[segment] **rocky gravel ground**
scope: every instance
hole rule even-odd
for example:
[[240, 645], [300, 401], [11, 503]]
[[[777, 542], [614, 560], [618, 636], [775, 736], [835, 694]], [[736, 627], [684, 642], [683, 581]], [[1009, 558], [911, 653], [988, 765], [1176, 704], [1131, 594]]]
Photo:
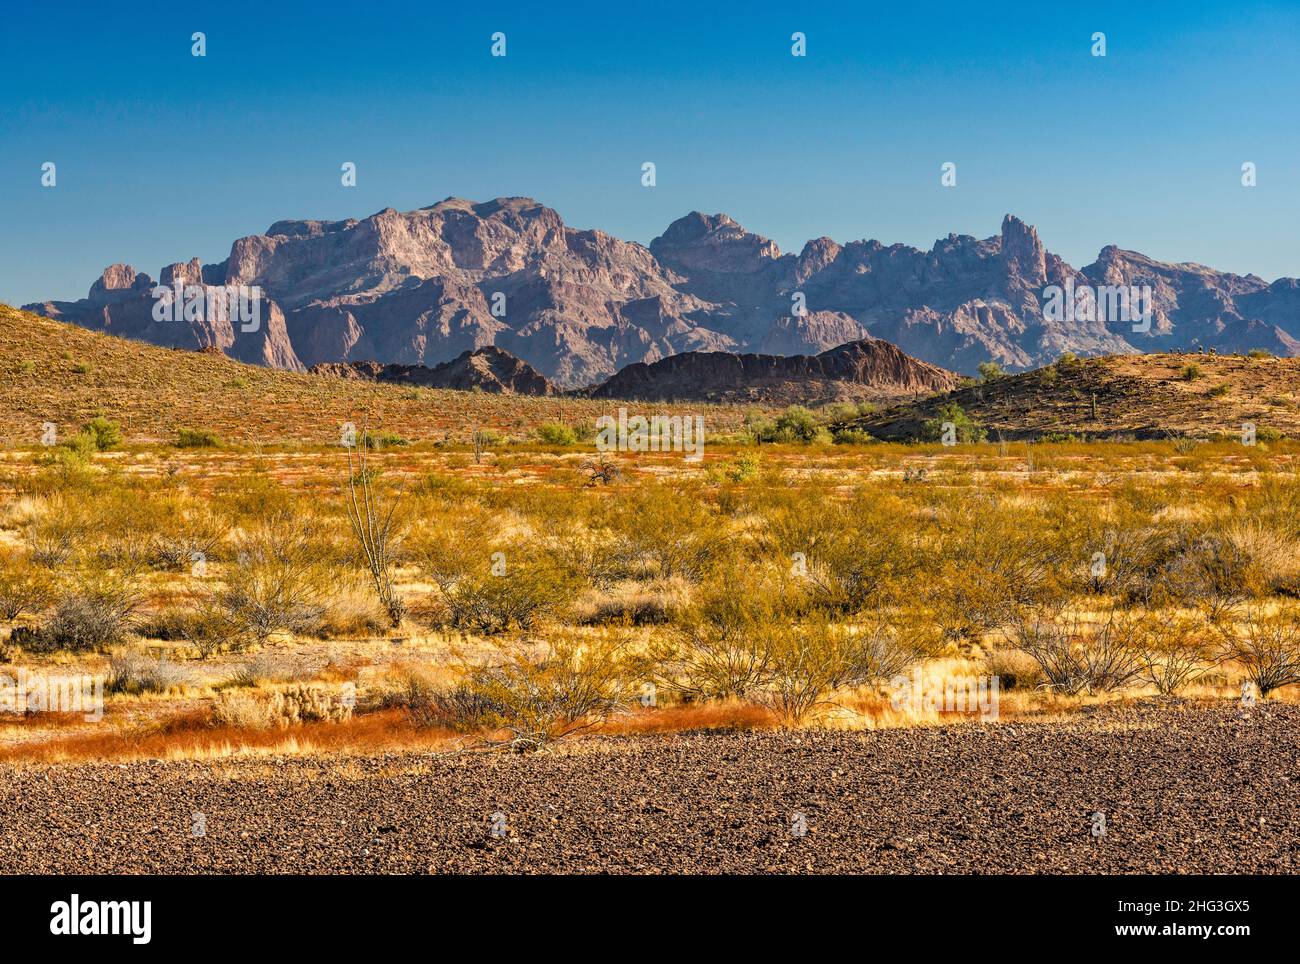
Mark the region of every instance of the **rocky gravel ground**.
[[[7, 873], [499, 873], [503, 872], [1200, 873], [1298, 873], [1300, 865], [1300, 706], [1208, 707], [1152, 703], [1096, 712], [1068, 723], [999, 723], [870, 732], [707, 733], [648, 738], [589, 738], [543, 754], [263, 759], [0, 767], [0, 871]], [[1105, 815], [1105, 835], [1095, 838], [1093, 813]]]

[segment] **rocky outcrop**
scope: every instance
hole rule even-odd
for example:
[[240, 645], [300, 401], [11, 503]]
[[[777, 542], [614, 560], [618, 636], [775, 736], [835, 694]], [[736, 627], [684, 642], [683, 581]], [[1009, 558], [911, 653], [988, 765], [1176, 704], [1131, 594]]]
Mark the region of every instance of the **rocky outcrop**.
[[556, 393], [554, 386], [528, 364], [495, 347], [491, 346], [464, 352], [454, 360], [432, 367], [380, 363], [371, 361], [344, 363], [325, 363], [311, 367], [310, 373], [343, 378], [427, 387], [486, 392], [494, 394], [551, 395]]
[[[26, 310], [110, 334], [173, 348], [199, 350], [213, 348], [239, 361], [297, 371], [305, 370], [289, 338], [284, 314], [277, 303], [264, 295], [251, 298], [242, 306], [247, 316], [231, 311], [228, 293], [197, 258], [188, 263], [165, 266], [158, 286], [147, 276], [124, 264], [111, 265], [91, 287], [87, 298], [76, 302], [53, 302], [24, 306]], [[160, 321], [155, 288], [170, 288], [171, 308]], [[182, 298], [174, 298], [179, 289]]]
[[[1069, 350], [1081, 356], [1204, 347], [1300, 354], [1300, 291], [1294, 278], [1268, 283], [1191, 264], [1167, 264], [1115, 247], [1104, 248], [1095, 263], [1079, 271], [1046, 249], [1034, 228], [1010, 214], [988, 239], [950, 234], [927, 250], [870, 240], [842, 243], [819, 237], [792, 255], [723, 214], [689, 213], [646, 246], [565, 225], [558, 213], [528, 198], [501, 198], [483, 203], [453, 198], [412, 212], [386, 209], [364, 219], [277, 221], [264, 233], [235, 240], [227, 260], [206, 266], [194, 260], [162, 269], [162, 284], [255, 286], [263, 292], [266, 320], [260, 331], [245, 334], [205, 315], [165, 326], [149, 317], [151, 280], [127, 265], [111, 265], [82, 301], [29, 305], [29, 310], [126, 336], [185, 348], [215, 345], [238, 359], [287, 368], [375, 359], [385, 364], [432, 367], [489, 345], [509, 352], [564, 389], [599, 383], [630, 364], [649, 364], [686, 351], [810, 355], [869, 336], [890, 341], [917, 358], [968, 374], [990, 359], [1012, 370], [1039, 366]], [[1048, 309], [1050, 288], [1149, 284], [1154, 292], [1150, 331], [1104, 316], [1053, 316]]]
[[664, 401], [755, 402], [769, 404], [817, 404], [840, 400], [887, 402], [947, 391], [957, 386], [959, 376], [908, 356], [892, 344], [876, 339], [864, 339], [815, 355], [789, 356], [708, 352], [684, 352], [653, 363], [630, 365], [590, 392], [593, 397]]

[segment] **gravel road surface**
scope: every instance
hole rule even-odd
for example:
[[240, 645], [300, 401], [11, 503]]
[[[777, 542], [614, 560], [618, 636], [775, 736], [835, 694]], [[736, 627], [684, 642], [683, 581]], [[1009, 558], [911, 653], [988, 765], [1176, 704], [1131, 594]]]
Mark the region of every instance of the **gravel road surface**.
[[[661, 737], [589, 738], [547, 753], [527, 755], [304, 757], [107, 764], [0, 766], [0, 873], [584, 873], [750, 872], [949, 873], [1299, 873], [1300, 864], [1300, 706], [1202, 707], [1152, 703], [1094, 713], [1070, 723], [998, 723], [870, 732], [708, 733]], [[1105, 834], [1094, 837], [1095, 813], [1104, 814]]]

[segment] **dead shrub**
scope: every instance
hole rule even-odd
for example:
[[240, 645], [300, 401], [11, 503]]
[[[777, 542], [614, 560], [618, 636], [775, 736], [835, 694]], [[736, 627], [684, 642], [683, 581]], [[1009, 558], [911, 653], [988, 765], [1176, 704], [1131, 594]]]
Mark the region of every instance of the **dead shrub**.
[[638, 663], [630, 657], [623, 638], [607, 634], [580, 641], [559, 637], [540, 646], [499, 643], [495, 659], [462, 666], [463, 688], [443, 696], [441, 706], [464, 707], [478, 726], [506, 730], [512, 735], [505, 745], [517, 752], [533, 750], [596, 725], [624, 706], [638, 672]]
[[1203, 619], [1178, 614], [1163, 613], [1144, 615], [1133, 624], [1133, 639], [1143, 666], [1142, 677], [1163, 695], [1174, 695], [1213, 669], [1217, 663], [1215, 648]]
[[51, 616], [23, 643], [28, 650], [43, 652], [62, 650], [77, 652], [96, 651], [121, 642], [130, 629], [132, 618], [142, 601], [133, 583], [128, 577], [105, 571], [97, 575], [81, 577], [73, 588], [57, 598]]
[[1011, 636], [1016, 646], [1035, 660], [1043, 671], [1048, 686], [1068, 694], [1107, 692], [1122, 687], [1139, 676], [1144, 668], [1132, 623], [1114, 613], [1106, 623], [1099, 625], [1085, 623], [1077, 615], [1061, 620], [1040, 614], [1018, 617], [1011, 630]]
[[1258, 610], [1248, 612], [1241, 624], [1220, 626], [1224, 644], [1223, 656], [1241, 665], [1262, 696], [1266, 696], [1275, 689], [1300, 682], [1300, 607], [1291, 603], [1272, 613], [1264, 613]]

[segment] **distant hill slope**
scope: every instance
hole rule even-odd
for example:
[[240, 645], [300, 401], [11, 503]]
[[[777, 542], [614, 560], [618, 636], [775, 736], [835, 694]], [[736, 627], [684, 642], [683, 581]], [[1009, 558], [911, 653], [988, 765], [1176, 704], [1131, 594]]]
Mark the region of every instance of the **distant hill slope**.
[[685, 352], [649, 364], [639, 363], [626, 367], [590, 392], [592, 397], [652, 400], [694, 400], [733, 403], [787, 404], [796, 403], [814, 405], [840, 400], [891, 402], [956, 388], [960, 376], [911, 357], [889, 342], [870, 339], [845, 344], [814, 356], [803, 355], [735, 354], [720, 352]]
[[[43, 422], [55, 422], [61, 437], [98, 414], [120, 422], [129, 441], [172, 441], [180, 427], [210, 429], [231, 442], [300, 441], [327, 444], [337, 441], [340, 425], [371, 410], [371, 424], [413, 440], [464, 439], [476, 425], [523, 435], [542, 422], [592, 420], [611, 411], [609, 402], [574, 398], [513, 396], [385, 384], [310, 375], [235, 362], [218, 352], [169, 349], [107, 335], [0, 305], [0, 445], [31, 445], [40, 440]], [[742, 418], [741, 410], [692, 403], [679, 411], [704, 414], [710, 433], [734, 432]]]
[[1141, 438], [1241, 433], [1243, 423], [1254, 423], [1258, 431], [1275, 430], [1289, 436], [1300, 435], [1300, 358], [1160, 354], [1139, 356], [1113, 356], [1059, 364], [938, 395], [915, 404], [898, 406], [851, 423], [886, 441], [913, 438], [924, 421], [936, 417], [943, 406], [956, 402], [969, 417], [989, 430], [990, 438], [1023, 439], [1054, 433], [1099, 436], [1131, 435]]
[[313, 366], [310, 371], [314, 374], [395, 384], [461, 390], [478, 390], [495, 394], [552, 395], [557, 391], [549, 381], [528, 364], [492, 345], [472, 351], [467, 350], [455, 359], [432, 367], [418, 365], [382, 364], [372, 361], [344, 363], [325, 363]]

